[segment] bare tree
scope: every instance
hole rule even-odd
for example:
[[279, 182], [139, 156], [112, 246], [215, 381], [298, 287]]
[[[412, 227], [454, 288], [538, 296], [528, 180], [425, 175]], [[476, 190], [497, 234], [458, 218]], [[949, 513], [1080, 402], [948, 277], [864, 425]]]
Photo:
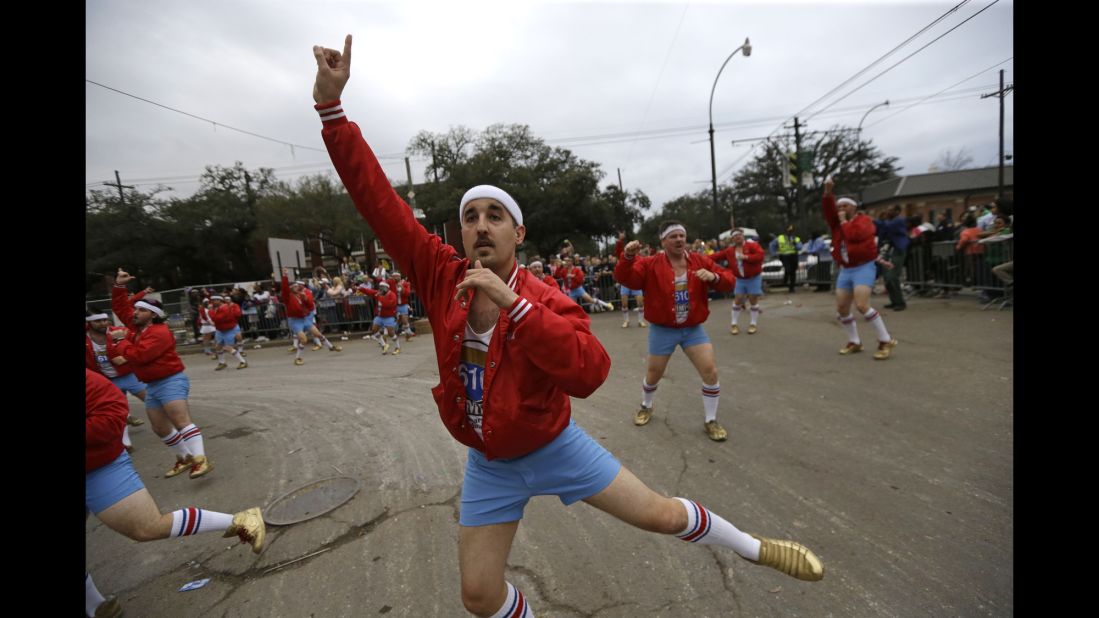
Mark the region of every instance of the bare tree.
[[964, 145], [954, 154], [950, 148], [940, 154], [936, 160], [932, 163], [930, 171], [953, 171], [965, 169], [972, 165], [974, 158], [967, 150]]

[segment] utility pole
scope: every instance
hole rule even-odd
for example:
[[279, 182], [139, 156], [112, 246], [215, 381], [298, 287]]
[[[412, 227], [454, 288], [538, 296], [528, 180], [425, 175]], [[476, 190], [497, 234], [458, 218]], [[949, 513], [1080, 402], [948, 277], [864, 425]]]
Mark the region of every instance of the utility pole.
[[795, 171], [796, 180], [794, 183], [794, 203], [787, 208], [787, 224], [792, 223], [795, 218], [800, 214], [801, 208], [801, 182], [803, 171], [802, 167], [801, 146], [802, 137], [800, 129], [806, 125], [802, 125], [797, 117], [794, 118], [795, 156]]
[[435, 146], [435, 142], [433, 141], [431, 142], [432, 162], [432, 167], [434, 172], [435, 182], [437, 185], [439, 181], [438, 174], [438, 167], [436, 161]]
[[[114, 184], [107, 182], [102, 183], [107, 186], [113, 186], [118, 188], [121, 203], [125, 204], [124, 196], [123, 192], [123, 188], [128, 188], [133, 189], [136, 187], [129, 185], [122, 185], [121, 182], [119, 172], [115, 169], [116, 183]], [[1001, 149], [1001, 155], [1002, 153], [1002, 147]]]
[[620, 168], [615, 168], [617, 169], [619, 186], [621, 191], [624, 193], [624, 191], [622, 179], [621, 172]]
[[1004, 125], [1004, 104], [1003, 100], [1007, 93], [1013, 90], [1013, 85], [1004, 86], [1004, 69], [999, 70], [1000, 87], [997, 92], [981, 95], [981, 99], [996, 96], [1000, 99], [999, 104], [999, 162], [997, 199], [1003, 198], [1004, 152], [1004, 137], [1003, 133]]

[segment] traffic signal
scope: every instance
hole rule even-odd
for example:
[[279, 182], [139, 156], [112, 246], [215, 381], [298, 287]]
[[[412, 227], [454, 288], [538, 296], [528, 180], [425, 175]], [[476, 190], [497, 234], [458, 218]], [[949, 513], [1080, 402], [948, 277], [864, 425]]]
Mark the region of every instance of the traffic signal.
[[785, 168], [783, 176], [783, 187], [788, 188], [794, 186], [798, 183], [799, 172], [798, 167], [798, 157], [796, 152], [786, 152]]

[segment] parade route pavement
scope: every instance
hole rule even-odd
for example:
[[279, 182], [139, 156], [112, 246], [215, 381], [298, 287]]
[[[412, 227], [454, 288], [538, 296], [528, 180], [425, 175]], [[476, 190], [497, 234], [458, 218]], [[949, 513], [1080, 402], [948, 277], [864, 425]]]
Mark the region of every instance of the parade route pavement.
[[[873, 329], [858, 319], [866, 351], [847, 357], [836, 354], [846, 341], [829, 292], [765, 296], [759, 334], [746, 335], [749, 312], [742, 312], [739, 336], [729, 335], [730, 300], [713, 301], [706, 329], [714, 344], [721, 384], [719, 419], [729, 431], [729, 441], [714, 444], [704, 434], [700, 378], [681, 351], [675, 353], [655, 395], [655, 418], [645, 428], [632, 425], [645, 366], [647, 329], [622, 327], [621, 312], [592, 314], [592, 329], [613, 359], [609, 378], [590, 398], [572, 400], [575, 421], [657, 492], [695, 499], [748, 533], [803, 542], [820, 556], [827, 570], [821, 582], [805, 583], [739, 558], [732, 551], [639, 531], [581, 502], [565, 508], [555, 496], [531, 500], [510, 554], [506, 577], [522, 591], [539, 617], [736, 616], [873, 617], [887, 616], [1008, 616], [1013, 614], [1013, 312], [985, 310], [972, 298], [910, 300], [906, 312], [881, 311], [898, 345], [889, 361], [874, 361]], [[175, 458], [146, 425], [131, 429], [135, 465], [163, 513], [190, 505], [228, 513], [262, 505], [311, 480], [344, 475], [361, 480], [362, 488], [352, 500], [325, 515], [292, 526], [268, 527], [266, 548], [261, 555], [216, 533], [138, 544], [106, 528], [93, 516], [86, 520], [86, 566], [103, 594], [117, 593], [127, 616], [327, 617], [332, 616], [466, 616], [459, 593], [457, 521], [466, 450], [443, 427], [429, 389], [439, 382], [433, 344], [428, 334], [404, 343], [401, 357], [382, 356], [376, 343], [352, 337], [341, 352], [305, 351], [306, 365], [296, 366], [286, 343], [248, 350], [249, 369], [218, 371], [202, 353], [182, 356], [191, 382], [190, 409], [215, 470], [203, 479], [163, 478]], [[208, 577], [211, 583], [194, 591], [176, 592], [185, 583]], [[130, 396], [131, 414], [145, 418], [143, 404]]]

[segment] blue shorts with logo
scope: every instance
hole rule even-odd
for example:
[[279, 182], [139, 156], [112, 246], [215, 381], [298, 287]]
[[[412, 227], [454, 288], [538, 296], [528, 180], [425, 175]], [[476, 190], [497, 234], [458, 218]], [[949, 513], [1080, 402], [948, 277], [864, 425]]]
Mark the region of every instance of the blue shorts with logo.
[[648, 354], [655, 356], [667, 356], [673, 353], [677, 345], [685, 349], [693, 346], [707, 343], [711, 341], [704, 329], [702, 324], [683, 328], [671, 328], [651, 323], [648, 335]]
[[150, 382], [147, 387], [147, 393], [145, 401], [146, 408], [163, 408], [165, 403], [180, 400], [187, 400], [189, 393], [189, 379], [185, 373], [180, 372], [162, 379]]
[[853, 290], [855, 286], [866, 286], [872, 288], [877, 275], [876, 262], [872, 261], [853, 268], [841, 267], [836, 284], [837, 289], [842, 289]]
[[113, 384], [125, 393], [129, 393], [137, 396], [138, 394], [147, 390], [147, 385], [136, 378], [135, 374], [131, 373], [126, 375], [110, 379]]
[[309, 329], [315, 326], [316, 318], [316, 310], [313, 310], [306, 315], [304, 319], [306, 324], [305, 328]]
[[309, 328], [307, 318], [301, 318], [287, 317], [287, 321], [292, 335], [296, 335], [307, 330]]
[[734, 295], [762, 295], [762, 273], [751, 278], [737, 278], [734, 291]]
[[397, 323], [396, 321], [396, 317], [386, 317], [374, 316], [372, 324], [378, 326], [385, 328], [396, 328]]
[[481, 452], [473, 448], [469, 449], [462, 491], [459, 523], [463, 526], [480, 526], [517, 521], [522, 518], [525, 506], [531, 497], [539, 495], [556, 495], [566, 505], [594, 496], [610, 485], [621, 468], [621, 464], [613, 455], [571, 420], [569, 425], [550, 443], [528, 454], [517, 458], [488, 461]]
[[90, 472], [86, 473], [86, 509], [97, 514], [118, 503], [123, 499], [144, 488], [143, 482], [137, 473], [127, 452], [123, 450], [119, 456], [111, 463]]
[[643, 290], [634, 290], [627, 287], [623, 285], [620, 285], [620, 294], [622, 297], [631, 296], [643, 296]]
[[398, 315], [405, 315], [405, 316], [409, 315], [409, 304], [402, 304], [397, 306], [396, 310]]
[[215, 333], [215, 340], [217, 344], [231, 346], [235, 345], [235, 336], [241, 332], [239, 325], [238, 325], [231, 329], [223, 331], [219, 330]]
[[568, 296], [575, 301], [578, 301], [587, 293], [584, 287], [582, 285], [574, 289], [568, 290]]

